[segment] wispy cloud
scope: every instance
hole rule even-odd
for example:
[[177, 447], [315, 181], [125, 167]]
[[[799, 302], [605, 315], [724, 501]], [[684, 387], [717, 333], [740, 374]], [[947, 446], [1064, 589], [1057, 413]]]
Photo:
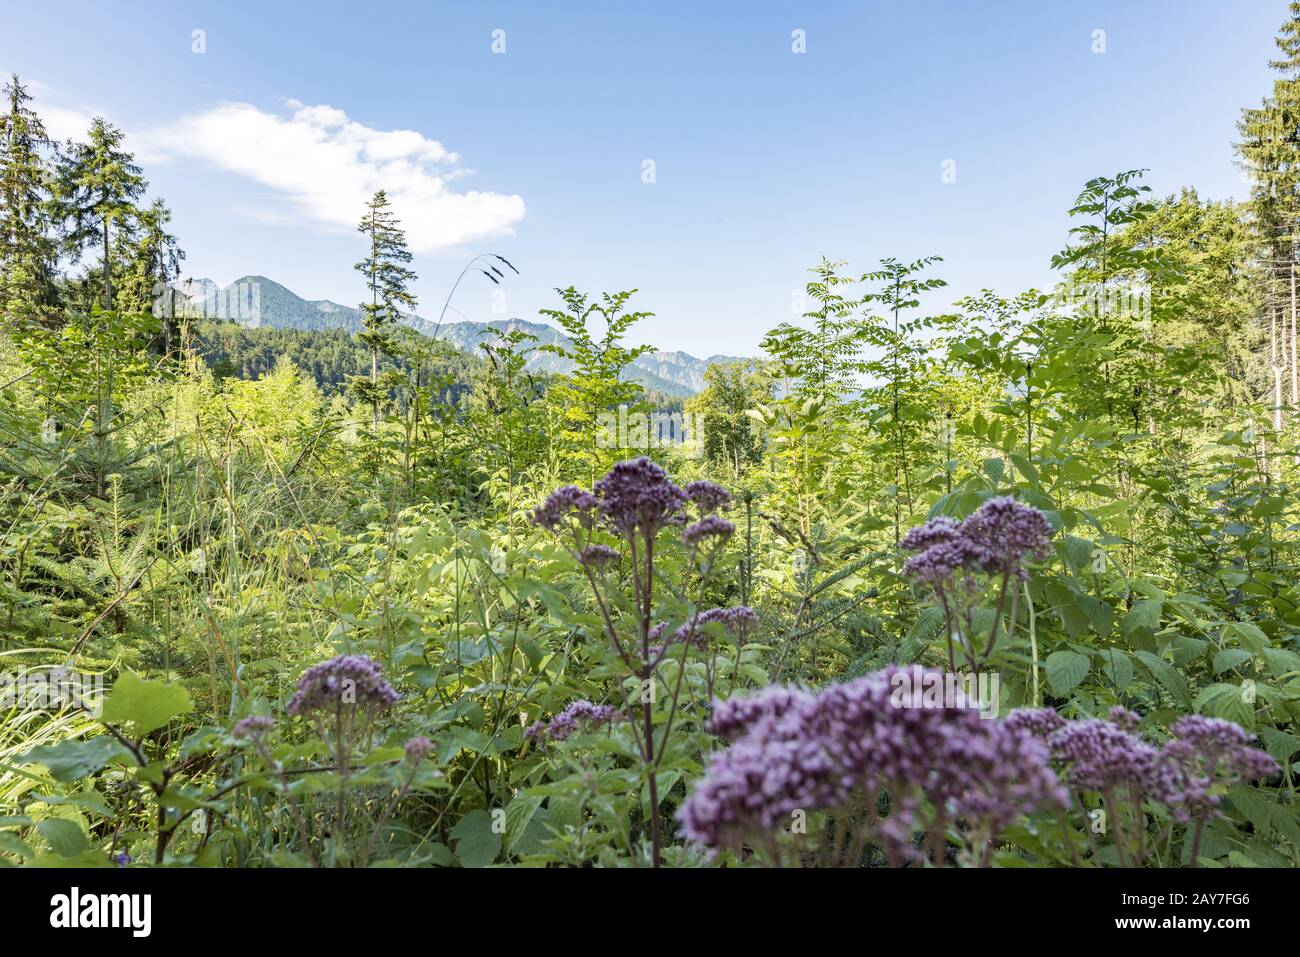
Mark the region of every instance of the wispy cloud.
[[414, 130], [380, 130], [352, 120], [344, 111], [327, 105], [310, 106], [289, 99], [287, 117], [244, 103], [225, 103], [131, 138], [144, 154], [195, 158], [263, 185], [293, 205], [298, 213], [327, 228], [355, 228], [367, 200], [377, 189], [385, 189], [403, 225], [412, 251], [427, 252], [479, 239], [511, 234], [526, 212], [521, 196], [472, 190], [455, 192], [448, 185], [470, 172], [459, 166], [460, 156]]

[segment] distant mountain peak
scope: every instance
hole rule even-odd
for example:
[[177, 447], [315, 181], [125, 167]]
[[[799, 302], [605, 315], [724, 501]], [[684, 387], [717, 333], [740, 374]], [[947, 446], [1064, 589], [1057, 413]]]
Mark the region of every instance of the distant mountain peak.
[[[243, 324], [307, 330], [342, 328], [354, 332], [362, 327], [362, 310], [326, 299], [307, 300], [265, 276], [250, 273], [223, 287], [209, 279], [190, 279], [172, 285], [187, 300], [189, 314], [237, 321]], [[715, 355], [703, 360], [680, 351], [650, 351], [637, 358], [625, 377], [664, 394], [683, 397], [700, 392], [704, 387], [704, 374], [708, 366], [722, 362], [739, 361], [739, 357]], [[514, 317], [486, 322], [460, 321], [442, 324], [436, 335], [462, 351], [475, 352], [486, 341], [491, 328], [505, 332], [521, 330], [537, 338], [536, 346], [551, 345], [566, 347], [572, 342], [559, 330], [549, 324]], [[573, 366], [563, 357], [536, 350], [529, 355], [528, 369], [545, 373], [564, 373]], [[428, 336], [433, 334], [436, 324], [413, 314], [404, 317], [405, 324]]]

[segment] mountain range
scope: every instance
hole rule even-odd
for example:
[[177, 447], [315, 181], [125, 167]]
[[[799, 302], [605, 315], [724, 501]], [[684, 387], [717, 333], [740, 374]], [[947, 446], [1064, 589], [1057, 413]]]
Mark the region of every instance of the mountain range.
[[[232, 320], [245, 325], [308, 330], [339, 328], [354, 332], [362, 327], [363, 311], [328, 300], [308, 300], [262, 275], [247, 275], [223, 288], [209, 279], [190, 279], [173, 286], [184, 301], [177, 309], [187, 314]], [[701, 359], [681, 351], [650, 351], [640, 356], [624, 374], [627, 379], [670, 396], [683, 397], [699, 393], [704, 387], [704, 373], [711, 364], [738, 361], [739, 357], [716, 355]], [[437, 327], [435, 323], [412, 313], [403, 317], [404, 323], [422, 333], [447, 341], [462, 351], [475, 351], [492, 329], [507, 331], [518, 329], [537, 337], [536, 345], [570, 346], [572, 341], [559, 330], [548, 324], [514, 318], [486, 322], [458, 321]], [[547, 352], [534, 351], [528, 359], [528, 369], [545, 373], [565, 373], [573, 366], [567, 359]]]

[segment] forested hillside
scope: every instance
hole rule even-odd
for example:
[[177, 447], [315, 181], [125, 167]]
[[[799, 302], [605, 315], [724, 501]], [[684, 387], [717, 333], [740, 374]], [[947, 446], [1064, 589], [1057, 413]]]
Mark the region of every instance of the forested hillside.
[[0, 863], [17, 866], [422, 867], [1291, 867], [1300, 864], [1300, 502], [1300, 343], [1295, 269], [1300, 252], [1300, 4], [1293, 4], [1263, 104], [1243, 110], [1237, 149], [1254, 185], [1246, 203], [1151, 191], [1144, 170], [1105, 171], [1059, 196], [1070, 227], [1049, 250], [1054, 288], [988, 291], [949, 302], [940, 257], [809, 262], [806, 314], [769, 330], [758, 359], [709, 362], [695, 390], [652, 393], [628, 375], [655, 303], [638, 291], [581, 291], [557, 274], [554, 303], [536, 318], [564, 335], [546, 343], [516, 325], [462, 350], [407, 327], [420, 261], [385, 190], [357, 210], [356, 267], [366, 286], [353, 328], [278, 329], [194, 317], [173, 300], [185, 256], [143, 168], [106, 118], [68, 144], [54, 143], [19, 76], [4, 84], [0, 139]]

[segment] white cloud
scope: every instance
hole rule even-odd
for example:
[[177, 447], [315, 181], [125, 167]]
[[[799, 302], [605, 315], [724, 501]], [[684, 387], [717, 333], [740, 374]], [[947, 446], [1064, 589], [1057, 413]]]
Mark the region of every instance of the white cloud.
[[413, 130], [379, 130], [351, 120], [344, 111], [325, 105], [308, 106], [291, 100], [285, 104], [293, 113], [286, 118], [245, 103], [226, 103], [131, 139], [141, 153], [192, 157], [260, 183], [289, 200], [301, 214], [326, 227], [354, 229], [371, 195], [380, 188], [386, 190], [413, 252], [426, 252], [478, 239], [510, 234], [526, 212], [521, 196], [479, 191], [454, 192], [448, 184], [469, 172], [457, 166], [460, 156]]

